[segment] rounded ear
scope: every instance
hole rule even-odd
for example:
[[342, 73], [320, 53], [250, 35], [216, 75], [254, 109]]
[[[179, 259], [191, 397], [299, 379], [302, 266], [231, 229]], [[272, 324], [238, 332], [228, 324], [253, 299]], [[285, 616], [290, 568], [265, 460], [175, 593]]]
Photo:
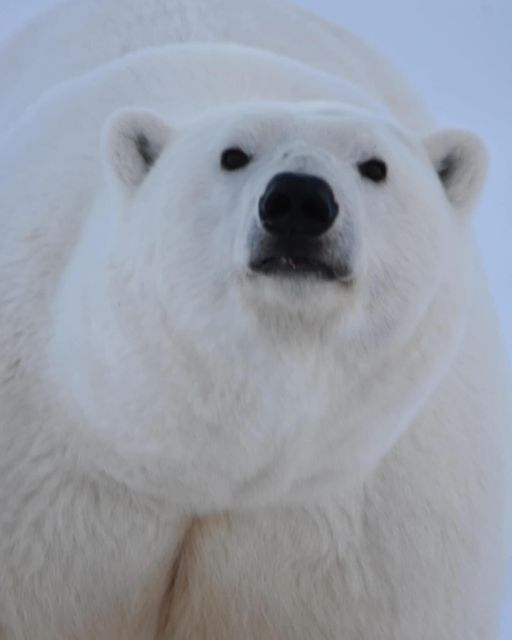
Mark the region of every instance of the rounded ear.
[[425, 138], [424, 143], [428, 155], [440, 179], [448, 199], [455, 208], [462, 210], [468, 210], [473, 205], [479, 195], [486, 177], [488, 160], [487, 152], [484, 145], [478, 136], [468, 131], [447, 129], [434, 132]]
[[155, 163], [168, 143], [171, 135], [171, 128], [158, 116], [149, 110], [124, 108], [113, 113], [109, 118], [104, 127], [102, 143], [103, 155], [107, 170], [124, 191], [132, 192], [140, 185]]

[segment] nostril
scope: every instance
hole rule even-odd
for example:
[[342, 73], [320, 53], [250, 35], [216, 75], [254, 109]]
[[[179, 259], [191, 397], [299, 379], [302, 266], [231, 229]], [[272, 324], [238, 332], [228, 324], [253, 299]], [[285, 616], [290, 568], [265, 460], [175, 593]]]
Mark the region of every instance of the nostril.
[[269, 196], [267, 201], [265, 209], [267, 218], [277, 218], [282, 216], [286, 214], [289, 210], [291, 206], [291, 198], [284, 193], [277, 192]]
[[318, 198], [311, 196], [306, 196], [303, 201], [301, 207], [304, 218], [308, 220], [327, 221], [330, 219], [329, 209], [324, 201]]

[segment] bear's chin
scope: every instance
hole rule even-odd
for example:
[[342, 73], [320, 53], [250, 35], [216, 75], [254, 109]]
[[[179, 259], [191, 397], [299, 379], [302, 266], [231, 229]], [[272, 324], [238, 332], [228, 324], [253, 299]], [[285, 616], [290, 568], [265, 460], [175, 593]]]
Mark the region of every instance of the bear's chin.
[[311, 339], [316, 337], [324, 339], [343, 332], [352, 326], [360, 305], [357, 280], [328, 277], [318, 270], [279, 265], [268, 272], [248, 271], [241, 281], [240, 292], [243, 306], [256, 318], [258, 325], [282, 340], [286, 341], [304, 338]]

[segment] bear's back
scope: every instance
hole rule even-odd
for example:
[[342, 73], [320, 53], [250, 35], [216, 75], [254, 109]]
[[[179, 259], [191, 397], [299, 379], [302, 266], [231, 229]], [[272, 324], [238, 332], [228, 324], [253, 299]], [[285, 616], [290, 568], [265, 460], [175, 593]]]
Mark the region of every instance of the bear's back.
[[387, 104], [396, 117], [412, 128], [424, 129], [429, 127], [429, 118], [420, 102], [398, 73], [380, 56], [359, 39], [342, 28], [334, 26], [300, 9], [274, 0], [243, 1], [237, 0], [148, 0], [142, 3], [137, 0], [125, 0], [120, 11], [120, 0], [83, 0], [79, 3], [68, 0], [33, 20], [3, 43], [0, 49], [0, 74], [4, 99], [0, 107], [0, 131], [7, 126], [45, 91], [55, 85], [75, 77], [138, 49], [170, 43], [201, 42], [234, 42], [263, 49], [283, 55], [341, 77], [359, 86], [370, 95]]

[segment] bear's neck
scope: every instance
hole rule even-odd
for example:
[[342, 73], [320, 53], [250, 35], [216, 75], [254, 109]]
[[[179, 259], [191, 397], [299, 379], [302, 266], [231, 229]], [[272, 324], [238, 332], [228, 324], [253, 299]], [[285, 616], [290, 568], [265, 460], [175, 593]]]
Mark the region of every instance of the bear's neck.
[[201, 343], [177, 340], [158, 318], [148, 319], [144, 299], [131, 297], [112, 285], [107, 266], [98, 257], [94, 266], [78, 252], [60, 291], [55, 319], [56, 329], [51, 354], [59, 374], [57, 391], [70, 414], [80, 421], [95, 466], [136, 492], [170, 498], [178, 505], [197, 513], [241, 507], [261, 506], [273, 502], [310, 500], [330, 482], [347, 489], [363, 479], [413, 419], [448, 368], [459, 342], [461, 324], [456, 312], [446, 317], [447, 299], [454, 300], [453, 282], [439, 289], [423, 319], [406, 341], [371, 361], [355, 361], [338, 349], [273, 352], [271, 343], [263, 344], [252, 335], [213, 345], [211, 337]]

